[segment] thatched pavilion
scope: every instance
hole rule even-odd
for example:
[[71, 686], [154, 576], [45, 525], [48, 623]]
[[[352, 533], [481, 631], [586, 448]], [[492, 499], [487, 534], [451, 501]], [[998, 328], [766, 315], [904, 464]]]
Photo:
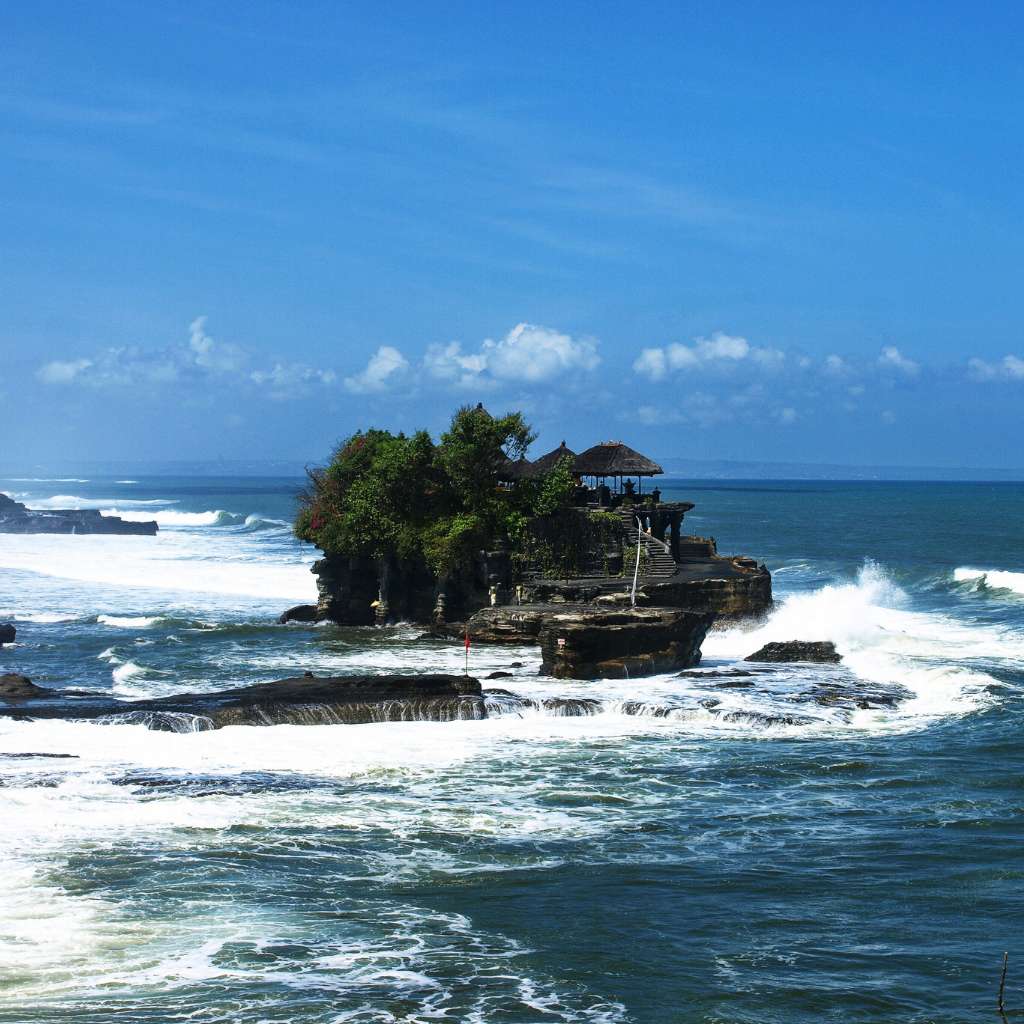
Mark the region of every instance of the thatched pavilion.
[[623, 491], [623, 481], [635, 477], [637, 481], [637, 493], [642, 493], [642, 478], [664, 474], [664, 470], [659, 464], [619, 441], [606, 441], [593, 446], [577, 456], [574, 465], [575, 472], [582, 477], [593, 477], [596, 487], [604, 484], [606, 480], [614, 480], [616, 491]]

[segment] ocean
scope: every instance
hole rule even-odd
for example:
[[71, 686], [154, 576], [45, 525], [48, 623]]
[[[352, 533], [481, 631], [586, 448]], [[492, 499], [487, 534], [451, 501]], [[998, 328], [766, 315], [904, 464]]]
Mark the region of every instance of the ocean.
[[[961, 1022], [993, 1018], [1003, 950], [1010, 952], [1006, 1008], [1024, 1011], [1024, 484], [672, 481], [663, 484], [664, 498], [695, 501], [687, 528], [717, 538], [721, 552], [758, 557], [773, 571], [776, 606], [766, 622], [709, 634], [699, 671], [637, 680], [584, 683], [540, 678], [535, 649], [472, 648], [470, 672], [512, 671], [498, 686], [538, 699], [533, 711], [495, 701], [487, 721], [228, 728], [210, 732], [153, 732], [140, 725], [0, 720], [0, 1022], [152, 1023], [615, 1022]], [[419, 641], [416, 626], [362, 629], [275, 623], [284, 607], [314, 599], [313, 549], [292, 539], [289, 528], [301, 479], [151, 476], [90, 478], [0, 479], [0, 488], [33, 507], [94, 507], [160, 523], [158, 537], [0, 536], [0, 621], [17, 625], [17, 645], [0, 649], [0, 671], [22, 672], [41, 685], [105, 689], [127, 699], [237, 685], [297, 674], [462, 671], [462, 645]], [[766, 641], [833, 640], [844, 657], [841, 666], [762, 666], [751, 677], [722, 675]], [[898, 695], [892, 706], [859, 706], [818, 699], [821, 682]], [[593, 714], [570, 716], [542, 703], [558, 695], [594, 698]]]

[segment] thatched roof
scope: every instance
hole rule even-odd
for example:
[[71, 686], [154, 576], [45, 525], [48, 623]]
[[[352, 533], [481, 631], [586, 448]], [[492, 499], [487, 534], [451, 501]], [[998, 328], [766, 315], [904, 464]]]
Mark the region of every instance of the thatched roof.
[[530, 478], [537, 475], [534, 464], [524, 458], [513, 460], [505, 457], [498, 469], [498, 476], [500, 480], [511, 482]]
[[596, 445], [577, 456], [575, 462], [575, 471], [580, 475], [601, 477], [616, 476], [651, 476], [665, 473], [661, 466], [621, 442], [608, 441]]
[[536, 475], [541, 475], [549, 472], [554, 469], [561, 459], [566, 457], [575, 460], [577, 456], [566, 444], [563, 439], [559, 447], [533, 461], [532, 466]]

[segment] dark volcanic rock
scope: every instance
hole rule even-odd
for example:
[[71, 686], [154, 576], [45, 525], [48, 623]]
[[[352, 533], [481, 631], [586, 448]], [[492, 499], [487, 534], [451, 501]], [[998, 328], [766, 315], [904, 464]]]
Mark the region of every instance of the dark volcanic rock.
[[9, 673], [0, 675], [0, 698], [21, 698], [48, 695], [51, 691], [37, 686], [28, 678], [20, 674]]
[[705, 558], [687, 558], [680, 563], [674, 575], [658, 580], [643, 581], [643, 598], [638, 597], [638, 603], [672, 607], [698, 612], [712, 612], [720, 620], [733, 620], [764, 617], [773, 604], [771, 575], [767, 569], [752, 559], [741, 557], [727, 558], [716, 554]]
[[539, 634], [542, 657], [542, 672], [561, 678], [630, 678], [672, 671], [696, 665], [700, 659], [700, 647], [714, 619], [714, 615], [693, 613], [673, 608], [640, 608], [616, 610], [591, 606], [555, 606], [547, 615]]
[[211, 693], [185, 693], [162, 698], [125, 702], [102, 693], [50, 690], [37, 687], [23, 676], [0, 676], [0, 716], [20, 718], [101, 719], [143, 724], [156, 729], [185, 732], [234, 725], [313, 724], [356, 724], [390, 721], [443, 721], [486, 717], [479, 681], [462, 675], [298, 677]]
[[5, 494], [0, 493], [0, 533], [37, 534], [75, 534], [156, 535], [158, 528], [156, 521], [138, 522], [129, 522], [114, 516], [104, 516], [97, 509], [77, 510], [35, 510], [15, 501]]
[[538, 605], [509, 605], [484, 608], [474, 614], [464, 627], [472, 642], [489, 643], [536, 644], [546, 616], [559, 609], [565, 609], [566, 605], [552, 606]]
[[712, 614], [698, 614], [675, 608], [622, 608], [611, 606], [579, 604], [491, 606], [478, 612], [468, 621], [467, 630], [471, 640], [484, 643], [539, 643], [542, 651], [542, 672], [561, 678], [628, 678], [671, 671], [696, 665], [700, 659], [700, 646], [714, 618]]
[[12, 624], [0, 624], [0, 645], [14, 643], [16, 638], [16, 627]]
[[503, 671], [498, 670], [491, 673], [486, 676], [486, 679], [491, 680], [505, 678], [513, 678], [513, 672]]
[[316, 621], [317, 615], [317, 605], [303, 604], [289, 608], [279, 616], [278, 621], [281, 625], [292, 621], [304, 623], [311, 623]]
[[753, 654], [743, 660], [750, 662], [771, 662], [775, 663], [796, 662], [810, 662], [828, 664], [840, 663], [841, 658], [832, 642], [826, 641], [816, 642], [791, 641], [769, 643]]

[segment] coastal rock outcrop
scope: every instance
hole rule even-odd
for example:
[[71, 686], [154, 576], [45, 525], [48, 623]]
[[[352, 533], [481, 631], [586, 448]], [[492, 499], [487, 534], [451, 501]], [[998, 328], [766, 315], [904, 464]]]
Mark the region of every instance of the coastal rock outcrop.
[[674, 574], [664, 579], [645, 582], [637, 603], [682, 608], [690, 611], [713, 613], [720, 620], [762, 618], [773, 604], [771, 575], [767, 569], [752, 559], [740, 556], [728, 558], [715, 555], [705, 559], [681, 563]]
[[841, 657], [831, 641], [809, 642], [805, 641], [770, 642], [743, 660], [750, 662], [777, 663], [796, 662], [809, 662], [827, 664], [840, 663]]
[[558, 678], [590, 679], [599, 678], [626, 678], [668, 672], [693, 666], [701, 660], [700, 647], [714, 619], [714, 614], [690, 612], [675, 608], [654, 608], [610, 609], [592, 606], [579, 606], [563, 609], [546, 617], [538, 637], [542, 655], [542, 672]]
[[317, 677], [307, 675], [211, 693], [184, 693], [162, 698], [127, 701], [99, 692], [48, 689], [37, 686], [24, 676], [0, 676], [0, 718], [94, 720], [142, 724], [154, 729], [179, 732], [197, 731], [233, 725], [316, 724], [357, 724], [399, 721], [439, 721], [484, 718], [485, 710], [479, 682], [471, 677], [448, 675]]
[[278, 621], [281, 625], [290, 622], [312, 623], [317, 619], [317, 605], [303, 604], [294, 606], [288, 609], [279, 616]]
[[157, 521], [133, 522], [124, 520], [116, 516], [105, 516], [97, 509], [30, 509], [22, 503], [15, 501], [6, 494], [0, 493], [0, 533], [35, 534], [90, 534], [153, 536], [159, 531]]
[[12, 624], [0, 624], [0, 646], [14, 643], [16, 639], [16, 627]]
[[21, 698], [43, 696], [53, 692], [37, 686], [28, 677], [15, 673], [5, 673], [0, 676], [0, 699], [11, 698]]
[[709, 613], [696, 613], [674, 608], [619, 608], [596, 604], [551, 604], [547, 605], [502, 606], [483, 609], [471, 617], [465, 627], [471, 642], [490, 643], [540, 644], [542, 653], [542, 672], [560, 678], [628, 678], [688, 668], [699, 662], [701, 644], [715, 617]]

